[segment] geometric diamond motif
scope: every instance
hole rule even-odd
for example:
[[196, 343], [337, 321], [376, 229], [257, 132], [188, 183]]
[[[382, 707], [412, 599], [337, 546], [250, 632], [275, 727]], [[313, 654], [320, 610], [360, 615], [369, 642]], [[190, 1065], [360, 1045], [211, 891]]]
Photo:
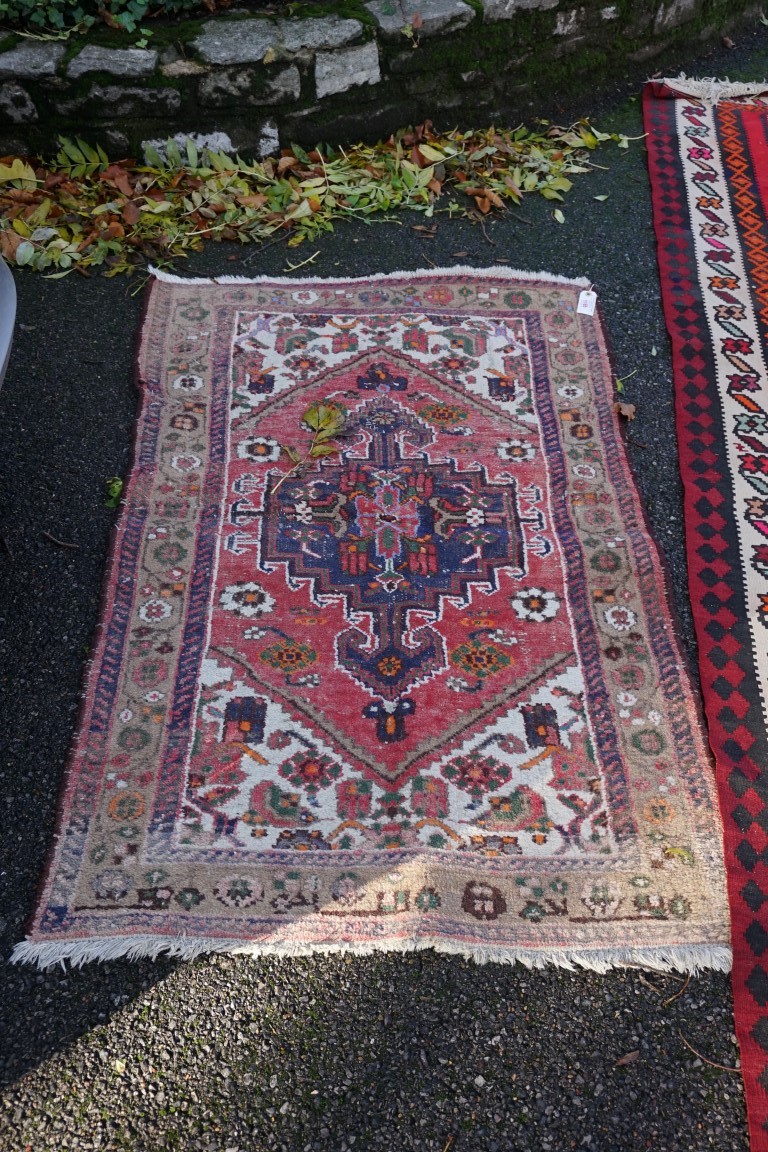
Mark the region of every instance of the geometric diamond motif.
[[[757, 920], [753, 920], [745, 932], [745, 938], [748, 942], [753, 953], [757, 956], [761, 956], [768, 946], [768, 932]], [[762, 976], [763, 981], [768, 980], [764, 972]], [[754, 992], [750, 985], [750, 990]]]
[[723, 700], [727, 700], [734, 690], [733, 686], [723, 677], [719, 676], [716, 680], [713, 681], [711, 687]]
[[741, 804], [732, 810], [731, 815], [732, 818], [741, 832], [747, 832], [754, 820], [753, 815]]
[[762, 906], [768, 899], [759, 886], [754, 880], [750, 880], [741, 891], [741, 895], [748, 907], [754, 912], [758, 912]]
[[751, 873], [760, 859], [760, 855], [747, 840], [743, 840], [738, 846], [735, 853], [737, 857], [747, 871]]
[[761, 966], [755, 966], [746, 981], [746, 985], [754, 999], [761, 1007], [765, 1007], [768, 1002], [768, 975]]
[[755, 98], [706, 106], [661, 81], [646, 85], [644, 108], [663, 299], [673, 352], [680, 465], [684, 484], [689, 584], [698, 638], [701, 676], [711, 744], [716, 754], [728, 862], [731, 870], [734, 1002], [754, 1149], [768, 1150], [768, 972], [751, 958], [768, 954], [768, 883], [762, 873], [768, 862], [768, 740], [762, 701], [766, 695], [756, 657], [766, 646], [759, 604], [768, 605], [768, 576], [763, 559], [750, 555], [756, 544], [739, 545], [745, 529], [768, 532], [768, 475], [763, 474], [768, 411], [758, 387], [762, 378], [768, 320], [768, 197], [755, 185], [755, 174], [768, 167], [768, 108]]

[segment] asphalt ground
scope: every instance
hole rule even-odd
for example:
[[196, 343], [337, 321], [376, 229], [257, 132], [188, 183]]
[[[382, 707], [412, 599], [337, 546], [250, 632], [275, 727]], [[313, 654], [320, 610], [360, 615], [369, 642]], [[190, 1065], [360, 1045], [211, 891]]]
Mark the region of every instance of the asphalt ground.
[[[741, 1076], [714, 1066], [737, 1063], [729, 977], [709, 972], [690, 979], [625, 970], [596, 974], [475, 963], [427, 952], [279, 960], [226, 957], [93, 964], [76, 971], [4, 966], [0, 988], [1, 1152], [96, 1149], [324, 1152], [394, 1148], [441, 1152], [700, 1150], [735, 1152], [748, 1146]], [[17, 337], [0, 404], [0, 641], [0, 954], [5, 962], [24, 931], [53, 833], [57, 794], [76, 718], [83, 668], [94, 631], [113, 514], [104, 507], [105, 479], [126, 471], [136, 398], [129, 381], [141, 302], [137, 281], [70, 278], [56, 282], [28, 272], [20, 275]], [[287, 265], [319, 252], [310, 272], [333, 277], [465, 263], [589, 276], [598, 290], [618, 372], [637, 411], [628, 445], [653, 530], [666, 557], [685, 649], [695, 657], [687, 595], [668, 344], [662, 317], [644, 148], [640, 141], [625, 152], [608, 145], [595, 158], [609, 170], [578, 178], [563, 207], [565, 225], [551, 219], [552, 204], [535, 199], [481, 227], [441, 215], [435, 240], [411, 230], [421, 217], [389, 223], [339, 225], [334, 234], [301, 249], [212, 246], [179, 270], [199, 274], [284, 274]], [[768, 72], [768, 33], [759, 27], [742, 35], [736, 48], [676, 62], [690, 74], [761, 80]], [[558, 108], [561, 123], [588, 113], [602, 129], [641, 134], [639, 87], [628, 81], [592, 104]], [[77, 547], [56, 546], [45, 533]]]

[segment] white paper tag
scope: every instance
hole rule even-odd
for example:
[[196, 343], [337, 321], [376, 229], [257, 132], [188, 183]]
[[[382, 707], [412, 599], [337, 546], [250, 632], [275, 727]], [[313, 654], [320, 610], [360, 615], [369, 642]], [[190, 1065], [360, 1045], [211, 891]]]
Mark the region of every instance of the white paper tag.
[[597, 299], [596, 293], [592, 290], [583, 290], [580, 295], [577, 307], [577, 313], [590, 316], [594, 315]]

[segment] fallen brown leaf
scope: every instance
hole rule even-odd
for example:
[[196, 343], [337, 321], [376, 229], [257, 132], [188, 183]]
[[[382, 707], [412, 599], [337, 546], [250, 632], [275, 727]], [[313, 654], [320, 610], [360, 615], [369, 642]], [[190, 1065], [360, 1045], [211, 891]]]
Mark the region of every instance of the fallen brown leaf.
[[9, 229], [4, 231], [0, 232], [0, 254], [10, 263], [14, 263], [16, 250], [22, 242], [22, 237], [12, 229]]
[[242, 206], [258, 209], [268, 202], [267, 196], [263, 194], [243, 194], [235, 197], [237, 203]]
[[633, 404], [625, 402], [617, 402], [614, 406], [614, 410], [629, 421], [634, 420], [636, 413], [636, 406]]
[[421, 152], [417, 145], [414, 145], [411, 150], [410, 157], [411, 160], [414, 165], [421, 169], [428, 167], [430, 167], [432, 162], [425, 156]]
[[639, 1057], [640, 1053], [639, 1050], [633, 1050], [623, 1055], [615, 1062], [615, 1066], [625, 1066], [635, 1062]]
[[133, 226], [138, 223], [141, 215], [139, 208], [131, 199], [125, 203], [122, 209], [122, 215], [125, 222], [128, 226]]
[[66, 176], [60, 173], [48, 173], [45, 177], [44, 185], [43, 186], [44, 190], [49, 191], [66, 182]]
[[130, 200], [134, 193], [133, 185], [126, 171], [118, 165], [110, 165], [101, 175], [102, 180], [113, 185], [124, 195]]
[[5, 188], [2, 193], [2, 199], [21, 204], [36, 205], [43, 199], [42, 194], [36, 190], [32, 190], [11, 188]]

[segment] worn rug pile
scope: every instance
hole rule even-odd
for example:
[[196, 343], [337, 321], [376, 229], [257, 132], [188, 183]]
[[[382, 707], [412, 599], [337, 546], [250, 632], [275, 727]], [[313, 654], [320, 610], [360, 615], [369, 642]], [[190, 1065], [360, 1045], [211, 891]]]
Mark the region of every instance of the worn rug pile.
[[768, 276], [768, 87], [681, 79], [650, 83], [645, 90], [645, 116], [665, 314], [673, 346], [679, 444], [684, 483], [689, 577], [710, 739], [716, 758], [732, 919], [734, 1000], [754, 1152], [768, 1150], [768, 805], [768, 411], [767, 352]]
[[647, 532], [617, 427], [610, 364], [586, 283], [520, 273], [458, 269], [353, 280], [153, 281], [138, 364], [142, 400], [133, 465], [113, 548], [99, 637], [62, 801], [57, 839], [33, 925], [14, 958], [39, 963], [222, 951], [290, 953], [431, 947], [480, 959], [606, 967], [630, 962], [688, 971], [731, 963], [720, 826], [708, 749], [669, 613], [659, 555]]

